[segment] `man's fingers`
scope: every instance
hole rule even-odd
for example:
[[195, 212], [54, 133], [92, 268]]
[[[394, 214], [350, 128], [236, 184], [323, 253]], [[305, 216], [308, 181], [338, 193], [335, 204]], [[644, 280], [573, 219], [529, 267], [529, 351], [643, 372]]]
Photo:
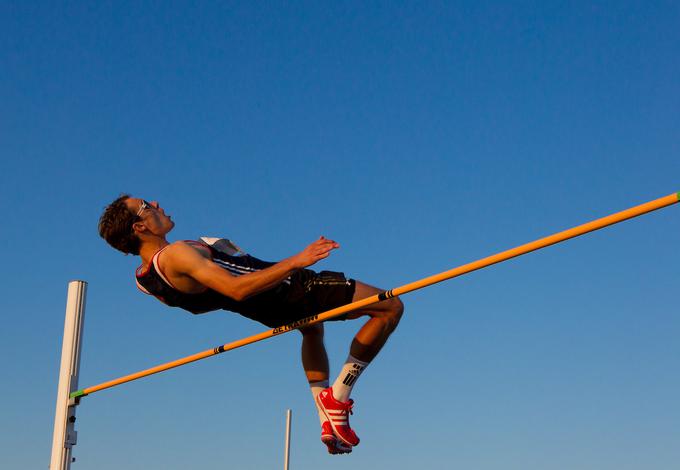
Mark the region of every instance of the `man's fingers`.
[[314, 242], [314, 243], [321, 244], [329, 244], [338, 245], [336, 241], [327, 238], [323, 236], [320, 236], [319, 239]]
[[325, 251], [329, 251], [340, 247], [337, 243], [332, 242], [330, 243], [316, 244], [315, 246], [311, 247], [313, 251], [320, 251], [318, 250]]
[[333, 240], [328, 239], [321, 235], [319, 238], [309, 245], [305, 251], [306, 254], [309, 258], [309, 265], [313, 264], [320, 260], [328, 257], [333, 249], [339, 248], [339, 244]]

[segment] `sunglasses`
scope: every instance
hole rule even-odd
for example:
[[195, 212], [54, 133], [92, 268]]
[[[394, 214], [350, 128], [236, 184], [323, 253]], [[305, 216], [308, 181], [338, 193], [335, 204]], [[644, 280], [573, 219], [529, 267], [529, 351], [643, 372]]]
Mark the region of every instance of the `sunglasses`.
[[144, 210], [153, 208], [154, 207], [150, 203], [145, 200], [142, 200], [142, 203], [136, 214], [137, 217], [141, 217], [141, 215]]

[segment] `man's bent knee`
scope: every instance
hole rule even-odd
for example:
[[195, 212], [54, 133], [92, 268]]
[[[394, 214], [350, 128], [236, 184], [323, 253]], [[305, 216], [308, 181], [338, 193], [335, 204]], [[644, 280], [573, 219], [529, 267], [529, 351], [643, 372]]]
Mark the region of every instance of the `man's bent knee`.
[[384, 317], [388, 322], [390, 329], [392, 330], [396, 329], [396, 328], [399, 323], [404, 311], [404, 304], [398, 297], [394, 297], [388, 301], [388, 309]]

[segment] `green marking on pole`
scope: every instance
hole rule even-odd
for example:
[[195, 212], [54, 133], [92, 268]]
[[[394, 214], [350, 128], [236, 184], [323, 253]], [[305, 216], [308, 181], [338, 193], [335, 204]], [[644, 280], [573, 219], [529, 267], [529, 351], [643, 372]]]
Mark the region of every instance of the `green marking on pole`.
[[86, 395], [83, 390], [77, 390], [79, 391], [72, 392], [69, 396], [69, 398], [75, 398], [79, 397], [84, 396]]
[[677, 191], [676, 196], [679, 202], [680, 200], [680, 192], [678, 192]]

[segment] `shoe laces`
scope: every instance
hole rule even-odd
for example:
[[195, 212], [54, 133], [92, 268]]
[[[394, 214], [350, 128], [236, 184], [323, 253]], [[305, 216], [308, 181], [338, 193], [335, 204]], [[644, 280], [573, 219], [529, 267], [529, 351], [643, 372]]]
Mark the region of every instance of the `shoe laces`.
[[354, 403], [353, 399], [349, 399], [349, 401], [345, 403], [342, 404], [344, 409], [344, 411], [348, 412], [351, 416], [353, 413], [353, 407]]

